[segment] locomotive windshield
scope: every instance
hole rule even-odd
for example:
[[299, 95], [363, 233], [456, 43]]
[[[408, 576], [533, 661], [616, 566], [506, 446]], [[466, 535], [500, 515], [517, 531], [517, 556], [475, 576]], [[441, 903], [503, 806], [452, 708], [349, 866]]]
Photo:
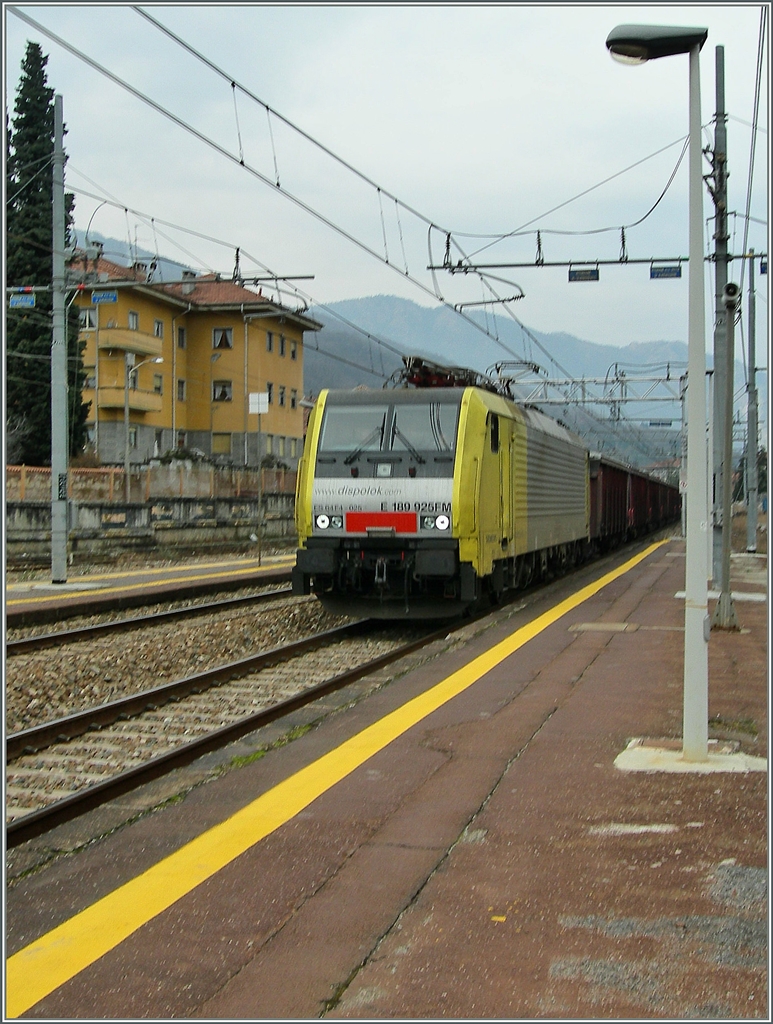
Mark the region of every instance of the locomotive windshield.
[[448, 452], [453, 450], [456, 432], [458, 404], [431, 402], [426, 404], [395, 406], [391, 433], [391, 449], [396, 450], [408, 450]]
[[330, 404], [326, 407], [320, 436], [319, 451], [327, 453], [347, 453], [348, 459], [353, 459], [363, 452], [406, 451], [414, 455], [419, 452], [450, 453], [454, 452], [459, 408], [458, 399], [449, 401], [396, 402], [392, 405], [380, 404], [364, 404], [348, 405]]
[[326, 410], [318, 450], [328, 452], [381, 451], [388, 410], [387, 405], [360, 405], [355, 407], [337, 406]]

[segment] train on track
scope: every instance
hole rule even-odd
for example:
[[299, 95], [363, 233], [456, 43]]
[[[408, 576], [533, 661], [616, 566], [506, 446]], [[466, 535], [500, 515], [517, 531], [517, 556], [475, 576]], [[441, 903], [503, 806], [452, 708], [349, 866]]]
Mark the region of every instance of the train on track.
[[505, 592], [560, 573], [598, 553], [677, 520], [681, 511], [678, 489], [656, 478], [591, 452], [578, 436], [538, 410], [520, 405], [475, 372], [439, 367], [416, 357], [405, 357], [401, 388], [322, 391], [310, 415], [304, 453], [299, 465], [295, 516], [299, 543], [292, 580], [296, 595], [314, 593], [332, 612], [379, 618], [451, 618], [486, 600], [498, 601]]

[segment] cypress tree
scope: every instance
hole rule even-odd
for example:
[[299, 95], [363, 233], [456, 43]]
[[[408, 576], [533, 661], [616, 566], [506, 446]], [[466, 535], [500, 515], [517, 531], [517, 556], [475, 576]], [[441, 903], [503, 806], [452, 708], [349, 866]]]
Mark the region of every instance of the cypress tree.
[[[54, 144], [54, 90], [47, 85], [45, 68], [48, 60], [37, 43], [28, 42], [14, 108], [13, 129], [10, 133], [6, 114], [7, 181], [7, 209], [6, 282], [11, 287], [52, 284], [52, 234], [53, 230], [52, 167]], [[33, 465], [51, 464], [51, 376], [52, 298], [50, 292], [37, 292], [35, 308], [7, 310], [6, 367], [6, 428], [8, 460]], [[73, 308], [67, 318], [69, 451], [72, 455], [81, 451], [87, 437], [85, 424], [88, 407], [82, 401], [83, 384], [82, 347], [78, 342], [77, 312]], [[74, 205], [72, 194], [65, 197], [68, 245]]]

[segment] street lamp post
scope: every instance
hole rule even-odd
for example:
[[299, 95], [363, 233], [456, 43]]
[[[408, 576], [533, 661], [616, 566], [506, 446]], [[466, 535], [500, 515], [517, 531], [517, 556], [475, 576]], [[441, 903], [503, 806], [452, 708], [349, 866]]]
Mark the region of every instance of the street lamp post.
[[210, 372], [209, 403], [210, 415], [209, 448], [210, 460], [213, 455], [214, 407], [214, 392], [213, 373], [214, 363], [220, 358], [221, 352], [211, 354], [210, 365]]
[[148, 363], [163, 363], [163, 357], [157, 357], [144, 360], [138, 364], [134, 362], [135, 354], [127, 351], [125, 355], [124, 406], [124, 466], [125, 500], [128, 504], [130, 500], [130, 450], [129, 437], [130, 433], [129, 422], [129, 393], [131, 373], [136, 371], [142, 366]]
[[689, 222], [688, 389], [686, 555], [684, 670], [683, 759], [696, 762], [708, 760], [708, 639], [709, 635], [707, 534], [708, 530], [705, 371], [705, 329], [702, 227], [703, 223], [703, 184], [701, 170], [701, 121], [699, 53], [708, 36], [708, 29], [641, 25], [620, 25], [609, 34], [606, 44], [612, 56], [624, 63], [642, 63], [651, 59], [683, 53], [689, 53]]

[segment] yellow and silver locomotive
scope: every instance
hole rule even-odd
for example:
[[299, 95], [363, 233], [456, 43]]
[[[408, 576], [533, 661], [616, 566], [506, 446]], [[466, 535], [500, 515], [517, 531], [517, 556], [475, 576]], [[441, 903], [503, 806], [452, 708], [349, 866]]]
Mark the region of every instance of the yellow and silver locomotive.
[[299, 466], [296, 500], [296, 522], [299, 544], [293, 578], [294, 594], [315, 593], [331, 611], [382, 618], [452, 617], [487, 596], [496, 599], [507, 589], [523, 586], [551, 570], [563, 569], [586, 556], [589, 549], [590, 493], [588, 449], [577, 436], [550, 418], [483, 387], [467, 385], [457, 373], [430, 374], [431, 365], [413, 359], [407, 363], [415, 383], [439, 385], [389, 390], [322, 391], [310, 416], [305, 451]]

